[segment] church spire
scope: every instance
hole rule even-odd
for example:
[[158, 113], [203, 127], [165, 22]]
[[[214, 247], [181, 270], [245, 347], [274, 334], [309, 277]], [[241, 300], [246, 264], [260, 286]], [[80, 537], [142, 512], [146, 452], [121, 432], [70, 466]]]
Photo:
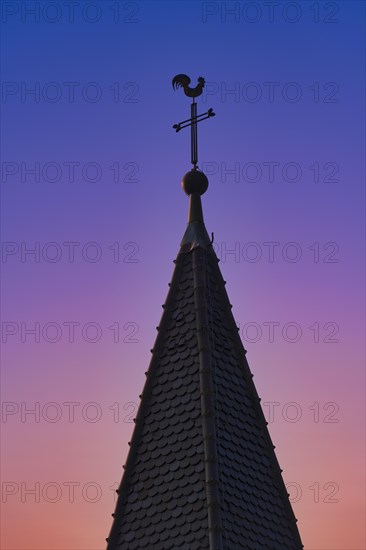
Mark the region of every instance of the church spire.
[[[303, 548], [294, 516], [246, 356], [246, 352], [240, 339], [216, 256], [203, 221], [201, 196], [208, 188], [207, 177], [192, 162], [194, 168], [183, 177], [183, 190], [190, 196], [189, 220], [177, 257], [144, 387], [121, 483], [111, 531], [107, 541], [109, 550], [298, 550]], [[178, 75], [185, 86], [186, 95], [201, 91], [189, 87], [189, 83]]]

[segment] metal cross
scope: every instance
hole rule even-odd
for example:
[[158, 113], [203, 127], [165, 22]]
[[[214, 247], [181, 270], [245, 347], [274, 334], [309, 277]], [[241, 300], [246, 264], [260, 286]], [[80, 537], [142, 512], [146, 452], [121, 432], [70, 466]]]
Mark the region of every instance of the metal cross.
[[211, 108], [205, 113], [197, 115], [197, 103], [195, 102], [195, 98], [202, 94], [202, 91], [206, 81], [201, 77], [198, 78], [198, 85], [194, 88], [189, 87], [191, 80], [187, 75], [179, 74], [174, 77], [172, 83], [174, 89], [182, 87], [185, 93], [188, 97], [192, 97], [191, 112], [191, 118], [173, 125], [173, 128], [178, 132], [182, 129], [191, 126], [191, 162], [196, 170], [197, 169], [198, 157], [197, 127], [197, 123], [216, 115]]

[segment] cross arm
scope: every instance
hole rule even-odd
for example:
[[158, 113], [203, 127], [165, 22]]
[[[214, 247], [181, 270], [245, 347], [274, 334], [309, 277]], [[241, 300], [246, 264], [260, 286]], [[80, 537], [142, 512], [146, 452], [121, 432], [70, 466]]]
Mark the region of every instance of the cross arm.
[[212, 108], [210, 108], [207, 112], [196, 116], [173, 125], [173, 129], [175, 129], [177, 133], [178, 132], [182, 129], [212, 117], [216, 115], [214, 113]]

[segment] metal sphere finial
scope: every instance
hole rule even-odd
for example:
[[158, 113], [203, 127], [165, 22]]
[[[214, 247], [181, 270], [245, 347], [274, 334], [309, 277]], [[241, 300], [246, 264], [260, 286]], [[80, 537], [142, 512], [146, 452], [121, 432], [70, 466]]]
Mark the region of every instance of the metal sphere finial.
[[185, 174], [182, 180], [182, 187], [184, 191], [187, 195], [191, 195], [194, 193], [199, 193], [197, 194], [202, 195], [207, 191], [208, 187], [208, 179], [204, 173], [196, 169], [192, 169], [192, 170]]

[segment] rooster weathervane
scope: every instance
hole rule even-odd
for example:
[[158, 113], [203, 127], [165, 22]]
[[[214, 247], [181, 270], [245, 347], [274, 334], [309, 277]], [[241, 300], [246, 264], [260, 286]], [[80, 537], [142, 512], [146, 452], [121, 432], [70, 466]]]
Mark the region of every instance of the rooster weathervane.
[[195, 102], [195, 98], [201, 95], [206, 82], [203, 77], [199, 77], [197, 86], [194, 88], [189, 87], [191, 80], [186, 74], [180, 74], [173, 77], [172, 84], [175, 90], [180, 87], [183, 88], [185, 95], [192, 98], [191, 111], [191, 118], [173, 125], [173, 127], [177, 132], [186, 127], [191, 126], [191, 162], [195, 170], [197, 169], [198, 155], [197, 130], [197, 123], [216, 115], [211, 107], [207, 112], [197, 116], [197, 103]]

